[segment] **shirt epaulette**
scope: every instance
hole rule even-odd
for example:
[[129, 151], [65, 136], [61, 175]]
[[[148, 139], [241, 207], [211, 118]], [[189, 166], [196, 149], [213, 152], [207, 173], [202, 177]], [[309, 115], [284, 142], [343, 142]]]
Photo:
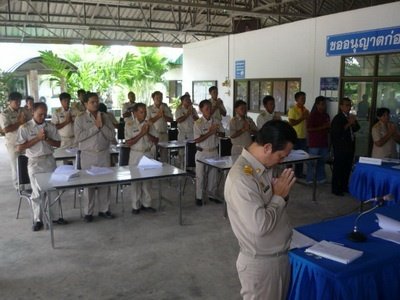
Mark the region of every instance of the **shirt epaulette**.
[[203, 122], [202, 119], [203, 118], [198, 118], [200, 119], [196, 120], [196, 123], [201, 124]]
[[62, 107], [58, 108], [54, 111], [57, 113], [61, 113], [62, 112], [62, 108], [60, 108]]
[[126, 122], [126, 126], [132, 126], [133, 124], [133, 120], [129, 120]]

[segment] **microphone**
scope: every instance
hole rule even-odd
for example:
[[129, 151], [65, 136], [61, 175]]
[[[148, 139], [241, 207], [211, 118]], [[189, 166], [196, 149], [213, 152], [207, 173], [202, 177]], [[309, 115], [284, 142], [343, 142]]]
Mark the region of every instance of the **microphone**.
[[386, 201], [390, 201], [393, 200], [393, 196], [391, 194], [387, 194], [387, 195], [375, 197], [368, 200], [363, 203], [363, 204], [371, 202], [376, 202], [375, 206], [365, 211], [360, 213], [355, 220], [354, 224], [353, 231], [348, 234], [348, 239], [355, 242], [365, 242], [367, 239], [366, 235], [359, 231], [358, 228], [358, 222], [361, 217], [374, 210], [379, 207], [383, 206]]

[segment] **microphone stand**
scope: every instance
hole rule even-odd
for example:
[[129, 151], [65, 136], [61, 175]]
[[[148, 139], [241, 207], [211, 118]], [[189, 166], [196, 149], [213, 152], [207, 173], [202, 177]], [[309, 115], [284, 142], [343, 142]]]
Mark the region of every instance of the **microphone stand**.
[[380, 197], [376, 197], [366, 201], [363, 203], [365, 204], [372, 201], [377, 201], [376, 205], [369, 209], [359, 214], [355, 220], [354, 225], [353, 231], [348, 234], [348, 239], [354, 242], [365, 242], [367, 239], [366, 235], [359, 231], [358, 228], [357, 223], [358, 225], [358, 220], [364, 215], [365, 215], [379, 207], [383, 206], [385, 200], [390, 200], [391, 195], [387, 195], [387, 196]]

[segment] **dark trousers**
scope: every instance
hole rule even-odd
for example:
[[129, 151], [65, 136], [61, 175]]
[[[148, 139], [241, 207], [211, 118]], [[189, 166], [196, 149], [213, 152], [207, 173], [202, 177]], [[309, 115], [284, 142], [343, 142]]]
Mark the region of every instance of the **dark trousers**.
[[353, 163], [354, 156], [354, 152], [345, 152], [334, 150], [334, 157], [332, 175], [332, 193], [341, 193], [348, 192], [348, 187], [349, 179]]
[[[302, 150], [307, 151], [307, 140], [305, 139], [297, 139], [297, 141], [293, 148], [295, 150]], [[303, 170], [303, 163], [300, 163], [295, 165], [295, 175], [297, 178], [301, 178], [304, 177]]]

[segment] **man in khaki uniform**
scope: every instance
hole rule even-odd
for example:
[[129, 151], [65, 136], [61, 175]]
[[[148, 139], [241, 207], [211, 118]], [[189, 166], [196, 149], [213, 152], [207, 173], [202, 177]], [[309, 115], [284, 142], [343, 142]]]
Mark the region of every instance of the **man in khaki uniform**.
[[[133, 111], [134, 115], [134, 118], [132, 117], [126, 122], [125, 129], [126, 144], [131, 147], [129, 159], [129, 165], [133, 165], [137, 166], [141, 158], [144, 156], [151, 158], [154, 156], [151, 153], [152, 146], [158, 142], [158, 138], [156, 137], [154, 127], [146, 119], [146, 105], [143, 103], [137, 103], [134, 107]], [[150, 193], [151, 183], [150, 181], [145, 181], [143, 182], [132, 182], [131, 186], [132, 206], [132, 214], [139, 214], [141, 209], [150, 212], [155, 212], [155, 209], [151, 207], [152, 201]]]
[[[168, 142], [168, 126], [167, 122], [172, 122], [173, 118], [172, 113], [168, 105], [162, 102], [163, 98], [163, 94], [158, 91], [154, 91], [151, 96], [154, 102], [155, 103], [147, 108], [147, 118], [150, 123], [154, 125], [154, 128], [156, 132], [156, 136], [159, 140], [159, 142]], [[160, 154], [160, 158], [162, 162], [167, 162], [167, 155], [168, 155], [167, 151], [162, 151]]]
[[[194, 137], [197, 147], [197, 151], [195, 156], [196, 162], [196, 205], [202, 206], [203, 192], [204, 168], [204, 164], [197, 162], [198, 159], [214, 157], [218, 157], [218, 137], [220, 134], [221, 122], [211, 116], [211, 102], [208, 100], [204, 100], [200, 102], [199, 107], [202, 113], [202, 117], [197, 120], [194, 124]], [[217, 203], [221, 203], [221, 201], [215, 198], [217, 191], [217, 176], [216, 171], [213, 167], [208, 173], [208, 184], [207, 188], [210, 194], [209, 200]]]
[[[55, 126], [53, 124], [44, 122], [47, 114], [47, 106], [44, 102], [34, 103], [33, 112], [33, 119], [18, 128], [17, 146], [17, 150], [21, 152], [26, 150], [26, 155], [28, 158], [28, 171], [32, 189], [32, 195], [31, 195], [33, 215], [33, 223], [32, 231], [39, 231], [43, 226], [41, 218], [41, 200], [40, 191], [34, 174], [52, 172], [56, 167], [56, 163], [53, 154], [53, 147], [60, 147], [60, 137]], [[54, 205], [49, 208], [52, 209], [52, 216], [56, 216], [58, 205]], [[66, 224], [65, 220], [61, 218], [53, 222], [60, 224]]]
[[234, 233], [239, 242], [240, 250], [236, 265], [241, 285], [241, 294], [244, 300], [273, 299], [273, 300], [286, 299], [290, 278], [290, 267], [287, 253], [289, 248], [292, 232], [286, 212], [286, 198], [295, 181], [294, 172], [290, 169], [285, 169], [278, 178], [273, 178], [273, 167], [284, 159], [290, 152], [296, 141], [296, 132], [286, 121], [274, 120], [266, 123], [257, 134], [256, 141], [243, 150], [227, 176], [224, 193], [231, 225]]
[[180, 97], [181, 103], [176, 110], [175, 117], [177, 122], [178, 132], [178, 141], [191, 140], [193, 139], [193, 128], [194, 122], [198, 120], [199, 118], [196, 110], [193, 106], [189, 94], [186, 94]]
[[258, 129], [261, 129], [264, 124], [268, 121], [273, 120], [281, 120], [281, 118], [280, 113], [275, 111], [275, 101], [274, 97], [270, 95], [266, 95], [263, 99], [263, 105], [266, 111], [262, 111], [259, 115], [256, 120]]
[[[115, 135], [114, 128], [109, 118], [98, 110], [99, 104], [99, 99], [96, 93], [88, 92], [85, 96], [85, 103], [87, 110], [79, 115], [75, 118], [74, 131], [75, 139], [78, 144], [78, 148], [81, 152], [81, 169], [88, 169], [92, 166], [103, 167], [110, 167], [110, 151], [109, 153], [110, 144], [114, 139]], [[115, 216], [109, 211], [110, 201], [110, 187], [98, 187], [97, 191], [99, 203], [98, 215], [104, 218], [111, 219]], [[85, 216], [84, 220], [92, 223], [95, 203], [95, 194], [96, 188], [88, 188], [86, 191], [84, 208]]]
[[5, 134], [5, 144], [10, 157], [11, 175], [14, 187], [17, 188], [17, 159], [19, 152], [15, 150], [18, 129], [21, 125], [30, 120], [30, 115], [27, 110], [20, 107], [21, 103], [22, 95], [17, 92], [13, 92], [9, 94], [8, 102], [9, 100], [9, 105], [0, 115], [0, 125], [3, 130]]
[[215, 86], [211, 86], [209, 89], [209, 93], [211, 97], [209, 100], [212, 103], [211, 112], [212, 117], [220, 121], [222, 120], [222, 117], [226, 116], [227, 112], [222, 100], [218, 96], [218, 88]]
[[66, 93], [61, 93], [59, 96], [60, 102], [62, 106], [59, 108], [57, 108], [52, 116], [51, 122], [55, 125], [61, 138], [61, 144], [60, 148], [64, 149], [67, 148], [73, 148], [77, 146], [75, 142], [74, 133], [74, 122], [75, 118], [79, 112], [77, 109], [70, 107], [70, 102], [71, 98], [70, 94]]
[[254, 122], [251, 118], [247, 116], [247, 103], [242, 100], [235, 101], [234, 107], [236, 115], [231, 119], [229, 129], [230, 127], [230, 135], [232, 146], [231, 155], [239, 155], [242, 151], [242, 149], [246, 147], [252, 143], [252, 135], [257, 133], [257, 128]]
[[136, 96], [134, 92], [130, 91], [128, 94], [128, 100], [130, 101], [123, 103], [122, 112], [122, 114], [124, 118], [128, 118], [128, 117], [132, 116], [133, 108], [135, 104], [136, 98]]
[[80, 88], [77, 92], [78, 100], [77, 102], [73, 102], [71, 105], [72, 108], [80, 112], [85, 112], [86, 110], [85, 103], [84, 105], [84, 100], [86, 92], [85, 90], [81, 89]]

